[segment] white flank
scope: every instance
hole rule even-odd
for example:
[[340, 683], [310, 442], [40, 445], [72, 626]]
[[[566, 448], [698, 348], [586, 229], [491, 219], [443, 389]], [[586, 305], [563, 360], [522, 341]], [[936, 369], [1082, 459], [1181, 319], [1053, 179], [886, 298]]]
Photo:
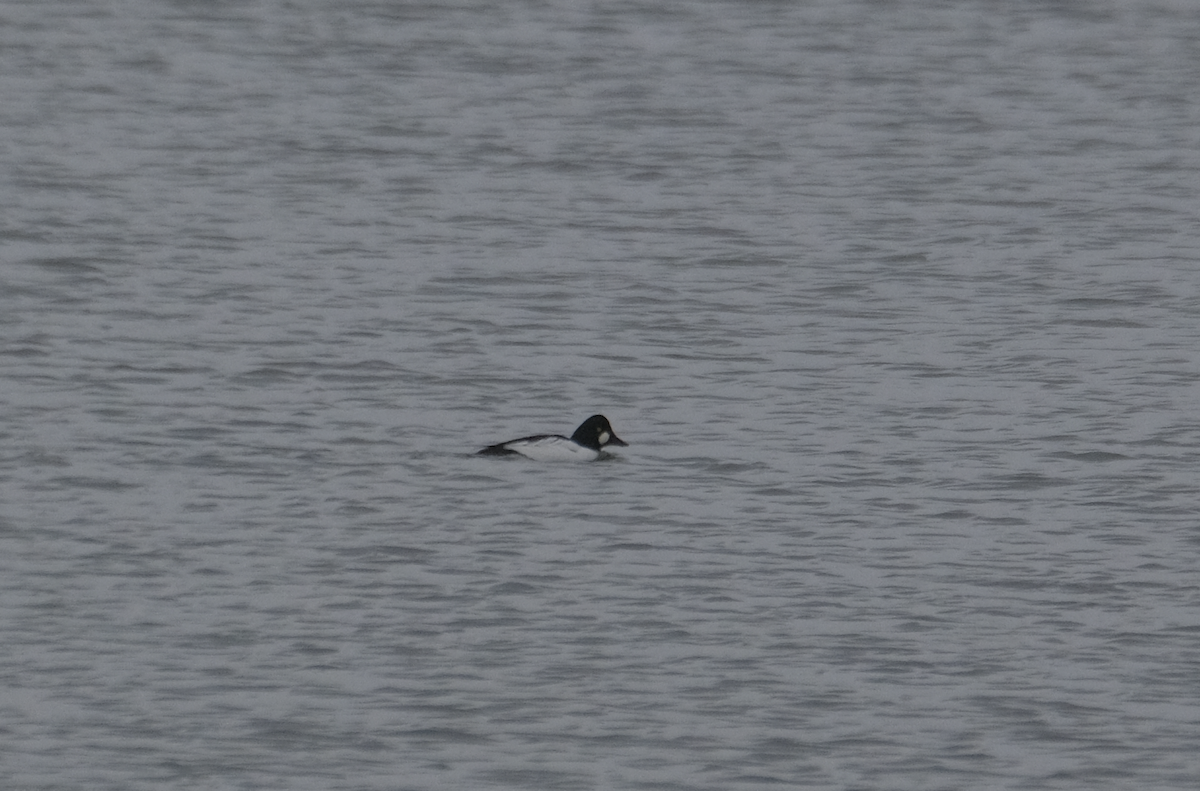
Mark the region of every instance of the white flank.
[[579, 445], [565, 438], [557, 437], [548, 437], [531, 441], [521, 441], [508, 443], [506, 447], [530, 459], [541, 461], [590, 461], [595, 459], [599, 456], [598, 452]]

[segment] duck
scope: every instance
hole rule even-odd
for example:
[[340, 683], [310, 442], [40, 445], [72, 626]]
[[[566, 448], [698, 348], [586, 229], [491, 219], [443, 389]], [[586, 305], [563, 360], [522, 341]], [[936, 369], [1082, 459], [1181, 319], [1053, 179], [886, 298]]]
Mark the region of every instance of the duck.
[[600, 458], [607, 446], [629, 446], [626, 442], [617, 437], [608, 419], [603, 415], [598, 414], [590, 417], [581, 424], [570, 437], [552, 434], [539, 434], [490, 445], [478, 451], [476, 455], [493, 456], [519, 456], [540, 461], [591, 461]]

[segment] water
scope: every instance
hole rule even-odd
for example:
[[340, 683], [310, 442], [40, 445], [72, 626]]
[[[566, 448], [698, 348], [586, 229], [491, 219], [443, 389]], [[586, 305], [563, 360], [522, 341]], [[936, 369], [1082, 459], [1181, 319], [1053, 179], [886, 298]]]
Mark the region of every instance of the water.
[[[0, 257], [0, 771], [5, 789], [753, 789], [1193, 789], [1199, 780], [1200, 624], [1198, 196], [1200, 181], [1200, 21], [1189, 2], [993, 3], [217, 3], [82, 1], [6, 4], [0, 12]], [[528, 433], [570, 430], [599, 411], [631, 445], [598, 464], [553, 466], [472, 457], [477, 447]]]

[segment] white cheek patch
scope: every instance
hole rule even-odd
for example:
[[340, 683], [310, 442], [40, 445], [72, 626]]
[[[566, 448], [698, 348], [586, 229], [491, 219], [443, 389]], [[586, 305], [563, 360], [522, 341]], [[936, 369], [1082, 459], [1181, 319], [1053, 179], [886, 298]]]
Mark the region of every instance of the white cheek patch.
[[599, 444], [602, 446], [608, 442], [610, 438], [610, 434], [606, 431], [602, 431], [599, 435], [598, 440]]

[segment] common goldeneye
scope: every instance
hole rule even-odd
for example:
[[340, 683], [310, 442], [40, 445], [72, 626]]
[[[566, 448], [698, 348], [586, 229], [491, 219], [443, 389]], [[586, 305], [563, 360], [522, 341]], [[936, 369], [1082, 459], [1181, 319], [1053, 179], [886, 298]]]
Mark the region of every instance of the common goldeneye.
[[602, 449], [607, 445], [624, 446], [628, 444], [616, 436], [607, 418], [602, 415], [594, 415], [582, 423], [569, 438], [559, 435], [535, 435], [489, 446], [479, 451], [477, 455], [500, 456], [511, 456], [518, 455], [539, 461], [558, 460], [594, 460], [600, 457]]

